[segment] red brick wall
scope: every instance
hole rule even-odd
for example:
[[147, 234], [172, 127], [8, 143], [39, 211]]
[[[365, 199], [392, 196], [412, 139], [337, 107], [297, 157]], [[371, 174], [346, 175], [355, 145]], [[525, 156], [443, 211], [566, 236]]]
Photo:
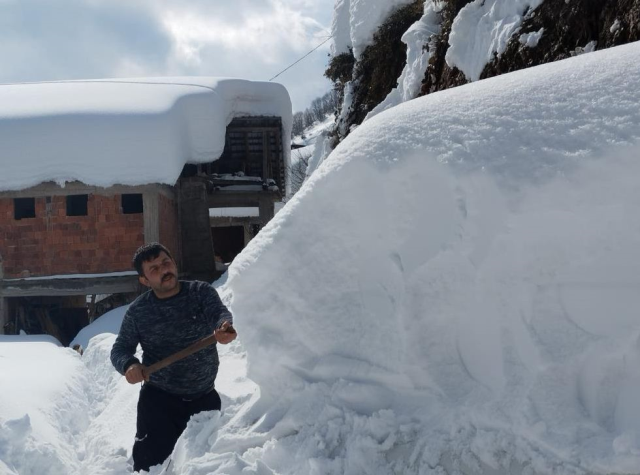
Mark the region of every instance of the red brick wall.
[[179, 223], [176, 203], [172, 200], [159, 193], [159, 200], [158, 204], [159, 214], [159, 228], [160, 242], [164, 245], [171, 251], [179, 266], [181, 265], [181, 252], [179, 236]]
[[131, 259], [136, 249], [144, 243], [143, 214], [121, 214], [121, 195], [107, 196], [88, 195], [88, 216], [66, 217], [66, 196], [51, 196], [51, 203], [47, 205], [44, 197], [35, 199], [36, 217], [19, 220], [14, 220], [14, 206], [12, 198], [0, 198], [0, 252], [3, 260], [4, 278], [65, 274], [104, 273], [132, 270]]

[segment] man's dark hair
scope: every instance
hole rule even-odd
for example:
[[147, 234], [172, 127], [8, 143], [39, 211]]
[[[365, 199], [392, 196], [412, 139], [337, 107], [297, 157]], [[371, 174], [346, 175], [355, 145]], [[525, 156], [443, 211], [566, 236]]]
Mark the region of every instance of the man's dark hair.
[[132, 263], [133, 266], [139, 275], [144, 277], [144, 273], [142, 267], [144, 262], [150, 261], [158, 257], [161, 252], [165, 252], [170, 259], [175, 260], [168, 249], [160, 243], [155, 242], [153, 243], [149, 243], [142, 246], [135, 252]]

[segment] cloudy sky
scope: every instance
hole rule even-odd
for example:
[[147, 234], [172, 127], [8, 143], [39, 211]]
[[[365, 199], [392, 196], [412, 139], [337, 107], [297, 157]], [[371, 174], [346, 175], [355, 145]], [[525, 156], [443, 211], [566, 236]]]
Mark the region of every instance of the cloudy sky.
[[[236, 77], [258, 80], [268, 80], [329, 37], [334, 0], [0, 0], [0, 82], [14, 82], [93, 78], [185, 75]], [[327, 92], [332, 85], [322, 75], [327, 63], [328, 43], [276, 80], [289, 88], [295, 111], [305, 109], [314, 98]]]

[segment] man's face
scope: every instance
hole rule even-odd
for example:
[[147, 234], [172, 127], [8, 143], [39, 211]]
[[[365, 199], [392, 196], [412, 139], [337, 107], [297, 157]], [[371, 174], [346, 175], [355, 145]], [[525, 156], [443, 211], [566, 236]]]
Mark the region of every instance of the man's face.
[[161, 295], [173, 292], [179, 284], [177, 276], [177, 267], [175, 263], [165, 252], [161, 251], [157, 258], [143, 262], [142, 267], [144, 276], [139, 277], [140, 282], [144, 285], [151, 288], [157, 295]]

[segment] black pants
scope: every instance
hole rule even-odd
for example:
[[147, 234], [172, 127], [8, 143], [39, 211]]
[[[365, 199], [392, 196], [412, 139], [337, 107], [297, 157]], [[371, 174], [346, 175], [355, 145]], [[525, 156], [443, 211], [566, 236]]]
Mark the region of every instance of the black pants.
[[137, 409], [137, 431], [133, 451], [134, 471], [144, 470], [148, 471], [150, 467], [164, 462], [171, 453], [177, 440], [184, 430], [191, 416], [200, 412], [221, 409], [221, 400], [215, 389], [200, 398], [192, 400], [186, 400], [179, 396], [173, 395], [149, 385], [143, 385], [140, 394]]

